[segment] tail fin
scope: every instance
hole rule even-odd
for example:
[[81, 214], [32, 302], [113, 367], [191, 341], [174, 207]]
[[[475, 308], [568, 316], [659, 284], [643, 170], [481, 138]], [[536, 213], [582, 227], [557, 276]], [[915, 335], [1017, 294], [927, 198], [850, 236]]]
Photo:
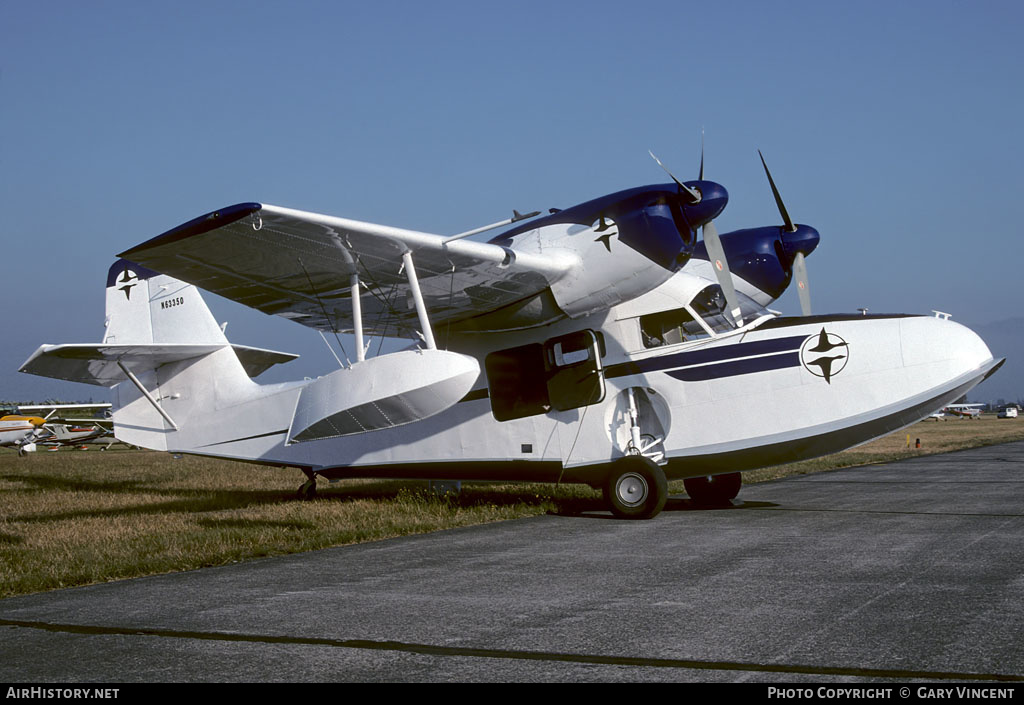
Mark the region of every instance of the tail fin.
[[217, 409], [257, 395], [259, 386], [249, 378], [275, 364], [294, 359], [295, 355], [229, 344], [196, 287], [121, 259], [110, 268], [107, 279], [105, 335], [102, 344], [43, 345], [22, 365], [22, 372], [114, 388], [113, 417], [117, 439], [132, 444], [165, 451], [168, 447], [168, 435], [190, 426], [203, 426]]
[[227, 339], [195, 287], [121, 258], [108, 271], [106, 297], [105, 344], [227, 344]]
[[[122, 259], [112, 264], [107, 276], [105, 329], [103, 344], [110, 352], [131, 346], [139, 352], [120, 355], [117, 360], [119, 378], [124, 380], [114, 388], [114, 423], [117, 438], [133, 444], [156, 449], [167, 449], [167, 434], [178, 430], [214, 407], [209, 388], [249, 389], [252, 383], [196, 287]], [[175, 360], [180, 349], [189, 354], [189, 347], [194, 351], [184, 359]]]

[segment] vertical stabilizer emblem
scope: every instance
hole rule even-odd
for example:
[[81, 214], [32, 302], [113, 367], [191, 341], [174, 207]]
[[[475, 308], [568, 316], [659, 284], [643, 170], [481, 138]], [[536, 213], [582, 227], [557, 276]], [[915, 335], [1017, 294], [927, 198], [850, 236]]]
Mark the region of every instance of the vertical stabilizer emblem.
[[130, 300], [130, 291], [138, 282], [138, 278], [136, 274], [127, 268], [125, 268], [121, 275], [117, 280], [117, 288], [126, 294], [126, 299]]

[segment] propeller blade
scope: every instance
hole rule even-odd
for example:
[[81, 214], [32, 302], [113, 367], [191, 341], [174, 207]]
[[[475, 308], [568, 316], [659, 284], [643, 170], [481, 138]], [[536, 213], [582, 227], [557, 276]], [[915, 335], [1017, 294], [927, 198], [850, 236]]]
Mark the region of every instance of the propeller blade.
[[711, 221], [703, 225], [703, 237], [710, 260], [726, 300], [727, 310], [727, 316], [737, 328], [742, 324], [741, 313], [727, 259], [720, 238], [715, 227]]
[[701, 153], [701, 157], [699, 173], [699, 180], [704, 181], [704, 132], [702, 128]]
[[672, 174], [650, 149], [649, 153], [659, 166], [668, 174], [681, 190], [689, 194], [692, 200], [692, 203], [698, 203], [701, 199], [701, 194], [697, 191], [689, 187], [684, 184]]
[[763, 156], [759, 149], [759, 154], [773, 193], [779, 211], [784, 221], [786, 230], [790, 232], [795, 232], [796, 228], [787, 211], [782, 200], [779, 192], [771, 175]]
[[797, 286], [801, 309], [803, 316], [811, 316], [811, 311], [810, 296], [805, 257], [802, 252], [797, 252], [793, 264], [793, 273]]

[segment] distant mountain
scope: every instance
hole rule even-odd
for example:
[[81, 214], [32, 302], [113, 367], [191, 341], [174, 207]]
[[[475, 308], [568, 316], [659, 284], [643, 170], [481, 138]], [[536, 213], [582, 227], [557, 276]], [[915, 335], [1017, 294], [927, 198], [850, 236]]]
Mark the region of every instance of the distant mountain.
[[1005, 364], [992, 376], [968, 394], [969, 400], [980, 402], [994, 402], [1001, 398], [1008, 402], [1024, 400], [1024, 317], [1016, 317], [984, 324], [976, 324], [966, 321], [961, 321], [981, 336], [988, 345], [994, 356], [1007, 358]]

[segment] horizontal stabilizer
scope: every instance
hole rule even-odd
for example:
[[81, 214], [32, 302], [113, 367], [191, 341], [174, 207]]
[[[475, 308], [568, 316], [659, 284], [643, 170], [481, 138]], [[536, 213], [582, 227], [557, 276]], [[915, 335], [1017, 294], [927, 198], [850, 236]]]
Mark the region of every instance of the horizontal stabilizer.
[[60, 345], [42, 345], [20, 368], [21, 372], [59, 379], [109, 387], [128, 379], [117, 363], [121, 362], [127, 366], [144, 365], [151, 369], [167, 363], [181, 361], [215, 352], [224, 345], [155, 344], [119, 345], [87, 344], [64, 344]]
[[232, 347], [249, 377], [254, 378], [260, 375], [275, 364], [282, 364], [298, 358], [300, 355], [234, 344]]
[[[207, 355], [226, 346], [221, 344], [64, 344], [60, 345], [42, 345], [20, 368], [21, 372], [59, 379], [101, 386], [110, 387], [128, 379], [118, 362], [130, 368], [141, 367], [152, 369], [168, 363], [178, 362]], [[274, 364], [295, 359], [295, 355], [245, 346], [232, 346], [249, 376], [255, 376]]]

